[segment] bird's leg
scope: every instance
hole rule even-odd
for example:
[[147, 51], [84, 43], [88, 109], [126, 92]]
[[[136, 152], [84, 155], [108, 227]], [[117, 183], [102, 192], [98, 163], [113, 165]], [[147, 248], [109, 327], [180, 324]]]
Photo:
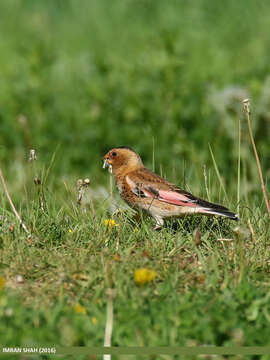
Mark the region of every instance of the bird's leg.
[[133, 219], [136, 223], [141, 224], [142, 220], [141, 218], [141, 214], [139, 212], [135, 212], [137, 213], [133, 216]]
[[156, 230], [160, 230], [162, 227], [164, 223], [164, 221], [162, 217], [160, 216], [154, 215], [156, 216], [152, 216], [155, 218], [156, 222], [156, 223], [153, 229]]

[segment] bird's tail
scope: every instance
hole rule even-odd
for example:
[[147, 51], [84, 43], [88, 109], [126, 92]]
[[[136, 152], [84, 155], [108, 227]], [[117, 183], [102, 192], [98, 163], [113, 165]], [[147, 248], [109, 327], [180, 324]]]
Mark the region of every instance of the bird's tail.
[[229, 218], [233, 220], [239, 220], [238, 214], [232, 212], [225, 208], [221, 206], [220, 208], [204, 208], [200, 209], [200, 212], [204, 214], [215, 215], [223, 216]]

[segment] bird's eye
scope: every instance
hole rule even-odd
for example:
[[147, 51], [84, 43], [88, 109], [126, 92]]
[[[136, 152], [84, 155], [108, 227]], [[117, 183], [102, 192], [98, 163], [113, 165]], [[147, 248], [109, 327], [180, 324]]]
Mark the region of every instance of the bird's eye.
[[114, 151], [112, 154], [113, 157], [116, 157], [117, 155], [116, 151], [115, 153]]

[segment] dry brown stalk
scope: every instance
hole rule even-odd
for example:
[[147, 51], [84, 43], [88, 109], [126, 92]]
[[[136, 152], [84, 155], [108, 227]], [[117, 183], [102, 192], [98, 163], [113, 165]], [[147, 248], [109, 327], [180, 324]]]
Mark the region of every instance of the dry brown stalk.
[[[42, 211], [45, 212], [46, 208], [46, 202], [43, 190], [41, 179], [38, 176], [33, 179], [33, 181], [37, 188], [37, 192], [39, 199], [39, 204]], [[29, 162], [32, 163], [32, 168], [34, 172], [35, 167], [35, 163], [37, 159], [37, 155], [35, 149], [30, 149], [29, 154]]]
[[216, 240], [218, 241], [220, 241], [223, 242], [221, 241], [225, 242], [229, 242], [234, 241], [234, 239], [228, 238], [220, 238], [218, 239]]
[[[82, 207], [82, 212], [85, 213], [86, 213], [86, 202], [85, 193], [88, 188], [89, 188], [90, 180], [87, 178], [83, 180], [82, 179], [78, 179], [77, 184], [78, 193], [77, 204]], [[91, 207], [93, 211], [93, 206], [91, 203]]]
[[254, 230], [252, 225], [250, 219], [248, 219], [248, 224], [250, 231], [253, 242], [256, 243], [256, 240]]
[[254, 153], [258, 169], [259, 176], [261, 185], [261, 189], [263, 194], [264, 199], [268, 214], [269, 220], [270, 218], [270, 207], [266, 193], [264, 183], [263, 178], [260, 161], [258, 155], [255, 143], [251, 126], [250, 115], [251, 113], [250, 108], [250, 104], [249, 99], [245, 99], [244, 101], [243, 99], [244, 109], [244, 110], [247, 116], [248, 127], [249, 131], [250, 138]]
[[31, 236], [31, 234], [30, 232], [22, 220], [14, 205], [14, 204], [9, 194], [5, 181], [1, 168], [0, 169], [0, 176], [1, 180], [4, 190], [5, 193], [12, 209], [16, 217], [24, 231], [26, 232], [28, 236]]

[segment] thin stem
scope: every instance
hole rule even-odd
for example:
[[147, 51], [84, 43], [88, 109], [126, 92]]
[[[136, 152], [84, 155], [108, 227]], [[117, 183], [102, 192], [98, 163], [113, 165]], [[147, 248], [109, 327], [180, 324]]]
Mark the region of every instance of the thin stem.
[[155, 172], [155, 140], [153, 136], [152, 138], [152, 148], [153, 146], [152, 155], [152, 171]]
[[209, 202], [210, 200], [210, 198], [208, 186], [207, 175], [206, 170], [206, 166], [204, 163], [203, 168], [203, 173], [205, 185], [207, 196]]
[[217, 176], [221, 187], [224, 193], [227, 203], [229, 203], [228, 197], [222, 180], [221, 176], [216, 163], [212, 149], [210, 144], [208, 144], [209, 146], [210, 153], [211, 155], [215, 170]]
[[259, 176], [260, 181], [261, 185], [261, 189], [263, 194], [264, 199], [268, 214], [269, 220], [270, 218], [270, 207], [266, 193], [264, 183], [263, 178], [260, 161], [258, 155], [255, 143], [251, 126], [250, 115], [251, 114], [250, 109], [249, 99], [245, 99], [243, 102], [244, 106], [244, 109], [247, 116], [248, 127], [249, 131], [250, 138], [254, 153], [257, 165]]
[[110, 178], [109, 182], [110, 180], [110, 186], [109, 184], [110, 190], [110, 200], [112, 203], [113, 197], [113, 178], [111, 174], [110, 175], [109, 179]]
[[248, 224], [250, 231], [253, 242], [256, 243], [256, 240], [254, 230], [252, 225], [250, 219], [248, 219]]
[[[113, 298], [115, 294], [114, 291], [114, 289], [110, 288], [108, 289], [107, 290], [108, 299], [107, 302], [107, 312], [106, 323], [104, 341], [104, 346], [107, 347], [111, 347], [111, 341], [113, 325]], [[109, 354], [104, 354], [103, 359], [104, 360], [111, 360], [111, 355]]]
[[239, 215], [240, 199], [240, 186], [241, 178], [240, 180], [241, 172], [241, 120], [239, 116], [238, 123], [238, 175], [237, 192], [237, 212]]
[[25, 224], [23, 222], [19, 214], [16, 209], [12, 200], [9, 194], [5, 181], [1, 168], [0, 169], [0, 176], [4, 190], [5, 193], [12, 209], [16, 217], [23, 229], [29, 236], [31, 235]]

